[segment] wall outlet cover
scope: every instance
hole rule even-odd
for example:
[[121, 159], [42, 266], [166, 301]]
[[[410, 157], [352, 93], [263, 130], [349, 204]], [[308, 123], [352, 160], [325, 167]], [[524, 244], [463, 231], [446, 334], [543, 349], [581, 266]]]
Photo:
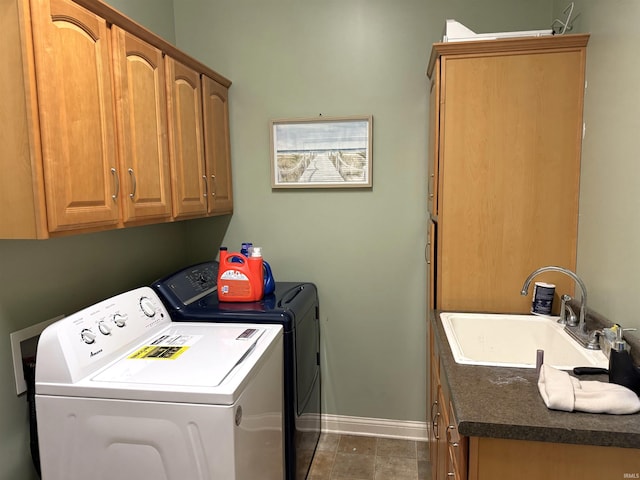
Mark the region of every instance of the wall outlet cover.
[[37, 339], [43, 330], [48, 326], [64, 317], [63, 315], [52, 318], [18, 331], [11, 333], [10, 338], [17, 396], [27, 391], [26, 382], [24, 378], [23, 358], [35, 355], [35, 349], [37, 345]]

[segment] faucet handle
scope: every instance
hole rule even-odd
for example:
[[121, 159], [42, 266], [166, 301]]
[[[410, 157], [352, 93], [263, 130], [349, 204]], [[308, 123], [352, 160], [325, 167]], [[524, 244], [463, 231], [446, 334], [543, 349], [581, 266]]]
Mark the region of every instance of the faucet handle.
[[603, 330], [594, 330], [589, 333], [587, 346], [585, 347], [591, 350], [601, 350], [601, 338], [606, 336], [605, 335]]
[[[571, 306], [567, 303], [574, 299], [570, 295], [564, 294], [561, 297], [561, 307], [560, 318], [557, 323], [564, 324], [570, 326], [578, 326], [578, 320]], [[569, 314], [569, 319], [566, 314], [568, 310]]]

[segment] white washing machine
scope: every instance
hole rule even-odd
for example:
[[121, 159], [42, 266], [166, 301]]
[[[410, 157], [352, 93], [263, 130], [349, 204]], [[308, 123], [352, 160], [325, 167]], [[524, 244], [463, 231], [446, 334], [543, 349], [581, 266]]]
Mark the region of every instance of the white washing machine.
[[174, 323], [153, 290], [143, 287], [106, 300], [52, 324], [40, 335], [36, 360], [36, 413], [43, 480], [234, 480], [283, 480], [283, 356], [282, 327], [278, 325]]

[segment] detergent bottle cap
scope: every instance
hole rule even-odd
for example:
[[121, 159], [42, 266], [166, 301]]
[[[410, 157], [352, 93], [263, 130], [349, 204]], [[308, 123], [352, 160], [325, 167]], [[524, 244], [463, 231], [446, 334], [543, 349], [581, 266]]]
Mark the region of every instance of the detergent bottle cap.
[[253, 246], [251, 252], [251, 257], [262, 257], [261, 247], [259, 247]]

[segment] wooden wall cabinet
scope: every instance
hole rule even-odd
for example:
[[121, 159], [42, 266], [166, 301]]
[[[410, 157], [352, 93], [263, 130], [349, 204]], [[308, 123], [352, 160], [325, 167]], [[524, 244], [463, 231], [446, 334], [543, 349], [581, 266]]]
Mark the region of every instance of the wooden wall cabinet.
[[[528, 312], [531, 299], [519, 294], [523, 281], [534, 270], [545, 265], [559, 265], [575, 271], [578, 216], [578, 204], [585, 61], [588, 34], [434, 44], [428, 70], [430, 80], [429, 194], [428, 204], [435, 231], [435, 264], [430, 284], [437, 308], [444, 310], [499, 312]], [[535, 280], [551, 279], [557, 286], [556, 292], [571, 294], [575, 288], [570, 278], [542, 275]]]
[[[0, 26], [0, 39], [6, 45], [18, 45], [1, 51], [0, 89], [11, 94], [0, 110], [2, 153], [0, 157], [0, 238], [41, 238], [231, 212], [230, 167], [227, 92], [231, 82], [183, 53], [104, 3], [94, 0], [0, 0], [3, 13]], [[198, 92], [191, 105], [179, 102], [177, 118], [168, 115], [166, 66], [164, 56], [170, 57], [194, 73]], [[199, 145], [196, 150], [203, 166], [170, 167], [168, 130], [189, 136], [181, 127], [198, 128]], [[198, 188], [182, 178], [173, 178], [173, 185], [186, 205], [174, 208], [176, 190], [172, 190], [172, 173], [185, 171], [199, 167]], [[223, 98], [222, 107], [202, 98], [201, 78], [204, 74], [210, 79], [217, 98]], [[227, 161], [223, 166], [209, 167], [210, 173], [205, 172], [205, 133], [212, 143], [212, 158]], [[214, 190], [202, 182], [208, 174], [223, 200], [218, 208], [204, 196]], [[209, 121], [203, 118], [203, 104], [212, 111]], [[203, 133], [203, 126], [222, 129]], [[197, 196], [198, 210], [189, 204]], [[174, 118], [187, 123], [174, 125]]]
[[168, 75], [167, 86], [170, 123], [169, 136], [171, 158], [173, 189], [173, 213], [175, 218], [187, 218], [195, 216], [224, 214], [233, 212], [228, 113], [228, 89], [208, 76], [201, 74], [169, 57], [165, 57]]

